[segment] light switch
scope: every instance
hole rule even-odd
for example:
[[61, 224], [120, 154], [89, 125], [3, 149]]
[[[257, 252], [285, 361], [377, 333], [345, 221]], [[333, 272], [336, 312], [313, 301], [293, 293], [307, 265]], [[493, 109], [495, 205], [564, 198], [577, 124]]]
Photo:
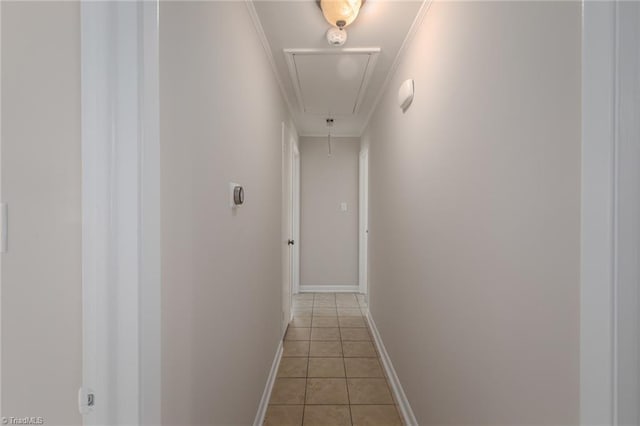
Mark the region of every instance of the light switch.
[[341, 202], [341, 211], [346, 212], [348, 210], [347, 203], [345, 202]]

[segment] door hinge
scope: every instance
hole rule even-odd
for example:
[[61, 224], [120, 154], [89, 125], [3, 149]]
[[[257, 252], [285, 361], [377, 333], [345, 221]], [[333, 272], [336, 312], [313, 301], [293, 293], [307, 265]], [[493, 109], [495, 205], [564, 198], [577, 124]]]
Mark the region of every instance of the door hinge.
[[78, 393], [78, 405], [80, 413], [84, 415], [88, 414], [94, 410], [95, 404], [95, 393], [90, 389], [85, 388], [81, 387]]

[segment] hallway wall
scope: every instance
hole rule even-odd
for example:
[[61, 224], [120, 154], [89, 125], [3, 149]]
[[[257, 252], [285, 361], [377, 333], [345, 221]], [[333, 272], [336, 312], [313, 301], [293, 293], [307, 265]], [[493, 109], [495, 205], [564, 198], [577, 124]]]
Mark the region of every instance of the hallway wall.
[[[303, 137], [300, 141], [301, 181], [300, 250], [301, 286], [303, 291], [305, 286], [358, 286], [358, 211], [358, 178], [360, 138], [332, 138], [332, 156], [328, 156], [327, 138], [319, 137]], [[347, 211], [341, 211], [341, 202], [347, 202]]]
[[1, 74], [2, 78], [2, 200], [9, 205], [8, 253], [2, 253], [2, 318], [1, 373], [2, 415], [8, 417], [41, 416], [47, 425], [81, 425], [82, 420], [78, 410], [78, 391], [82, 381], [81, 194], [80, 51], [80, 6], [78, 2], [2, 2], [0, 6], [2, 18]]
[[[268, 61], [244, 2], [160, 2], [160, 62], [162, 229], [162, 372], [162, 418], [165, 425], [210, 424], [252, 424], [281, 335], [282, 314], [281, 229], [281, 121], [288, 121], [288, 114]], [[230, 207], [229, 181], [245, 185], [246, 203], [234, 213]]]
[[[579, 320], [581, 7], [579, 2], [437, 2], [433, 3], [372, 118], [363, 138], [370, 148], [370, 309], [419, 424], [577, 424], [579, 420]], [[397, 105], [397, 89], [406, 78], [415, 78], [415, 101], [405, 114]]]

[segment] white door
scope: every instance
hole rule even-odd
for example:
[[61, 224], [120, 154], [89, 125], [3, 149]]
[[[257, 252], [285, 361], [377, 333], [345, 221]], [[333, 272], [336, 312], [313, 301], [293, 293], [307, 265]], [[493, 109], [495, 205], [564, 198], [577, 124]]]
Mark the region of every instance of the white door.
[[297, 143], [297, 134], [294, 128], [282, 122], [282, 176], [283, 192], [282, 196], [283, 202], [282, 234], [284, 243], [283, 258], [283, 331], [284, 333], [291, 318], [292, 294], [297, 293], [299, 286], [299, 214], [300, 208], [299, 204], [300, 178], [299, 172], [300, 168], [300, 158]]
[[290, 130], [286, 123], [282, 121], [282, 228], [282, 273], [283, 277], [282, 300], [282, 333], [286, 331], [291, 315], [292, 279], [292, 251], [293, 243], [291, 230], [292, 226], [292, 148], [290, 136]]

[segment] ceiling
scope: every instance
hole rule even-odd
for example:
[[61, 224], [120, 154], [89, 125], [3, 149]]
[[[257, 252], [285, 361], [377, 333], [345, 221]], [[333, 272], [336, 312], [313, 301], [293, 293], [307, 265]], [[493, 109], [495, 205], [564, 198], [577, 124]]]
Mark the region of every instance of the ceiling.
[[348, 40], [342, 47], [332, 47], [327, 43], [325, 35], [329, 25], [325, 20], [315, 0], [292, 0], [284, 1], [254, 0], [252, 4], [255, 12], [254, 20], [272, 57], [272, 62], [293, 116], [298, 132], [302, 136], [322, 136], [327, 134], [326, 118], [335, 118], [331, 133], [335, 136], [360, 136], [365, 126], [389, 75], [394, 69], [397, 58], [405, 41], [410, 35], [413, 24], [422, 9], [423, 1], [366, 0], [356, 21], [347, 27]]

